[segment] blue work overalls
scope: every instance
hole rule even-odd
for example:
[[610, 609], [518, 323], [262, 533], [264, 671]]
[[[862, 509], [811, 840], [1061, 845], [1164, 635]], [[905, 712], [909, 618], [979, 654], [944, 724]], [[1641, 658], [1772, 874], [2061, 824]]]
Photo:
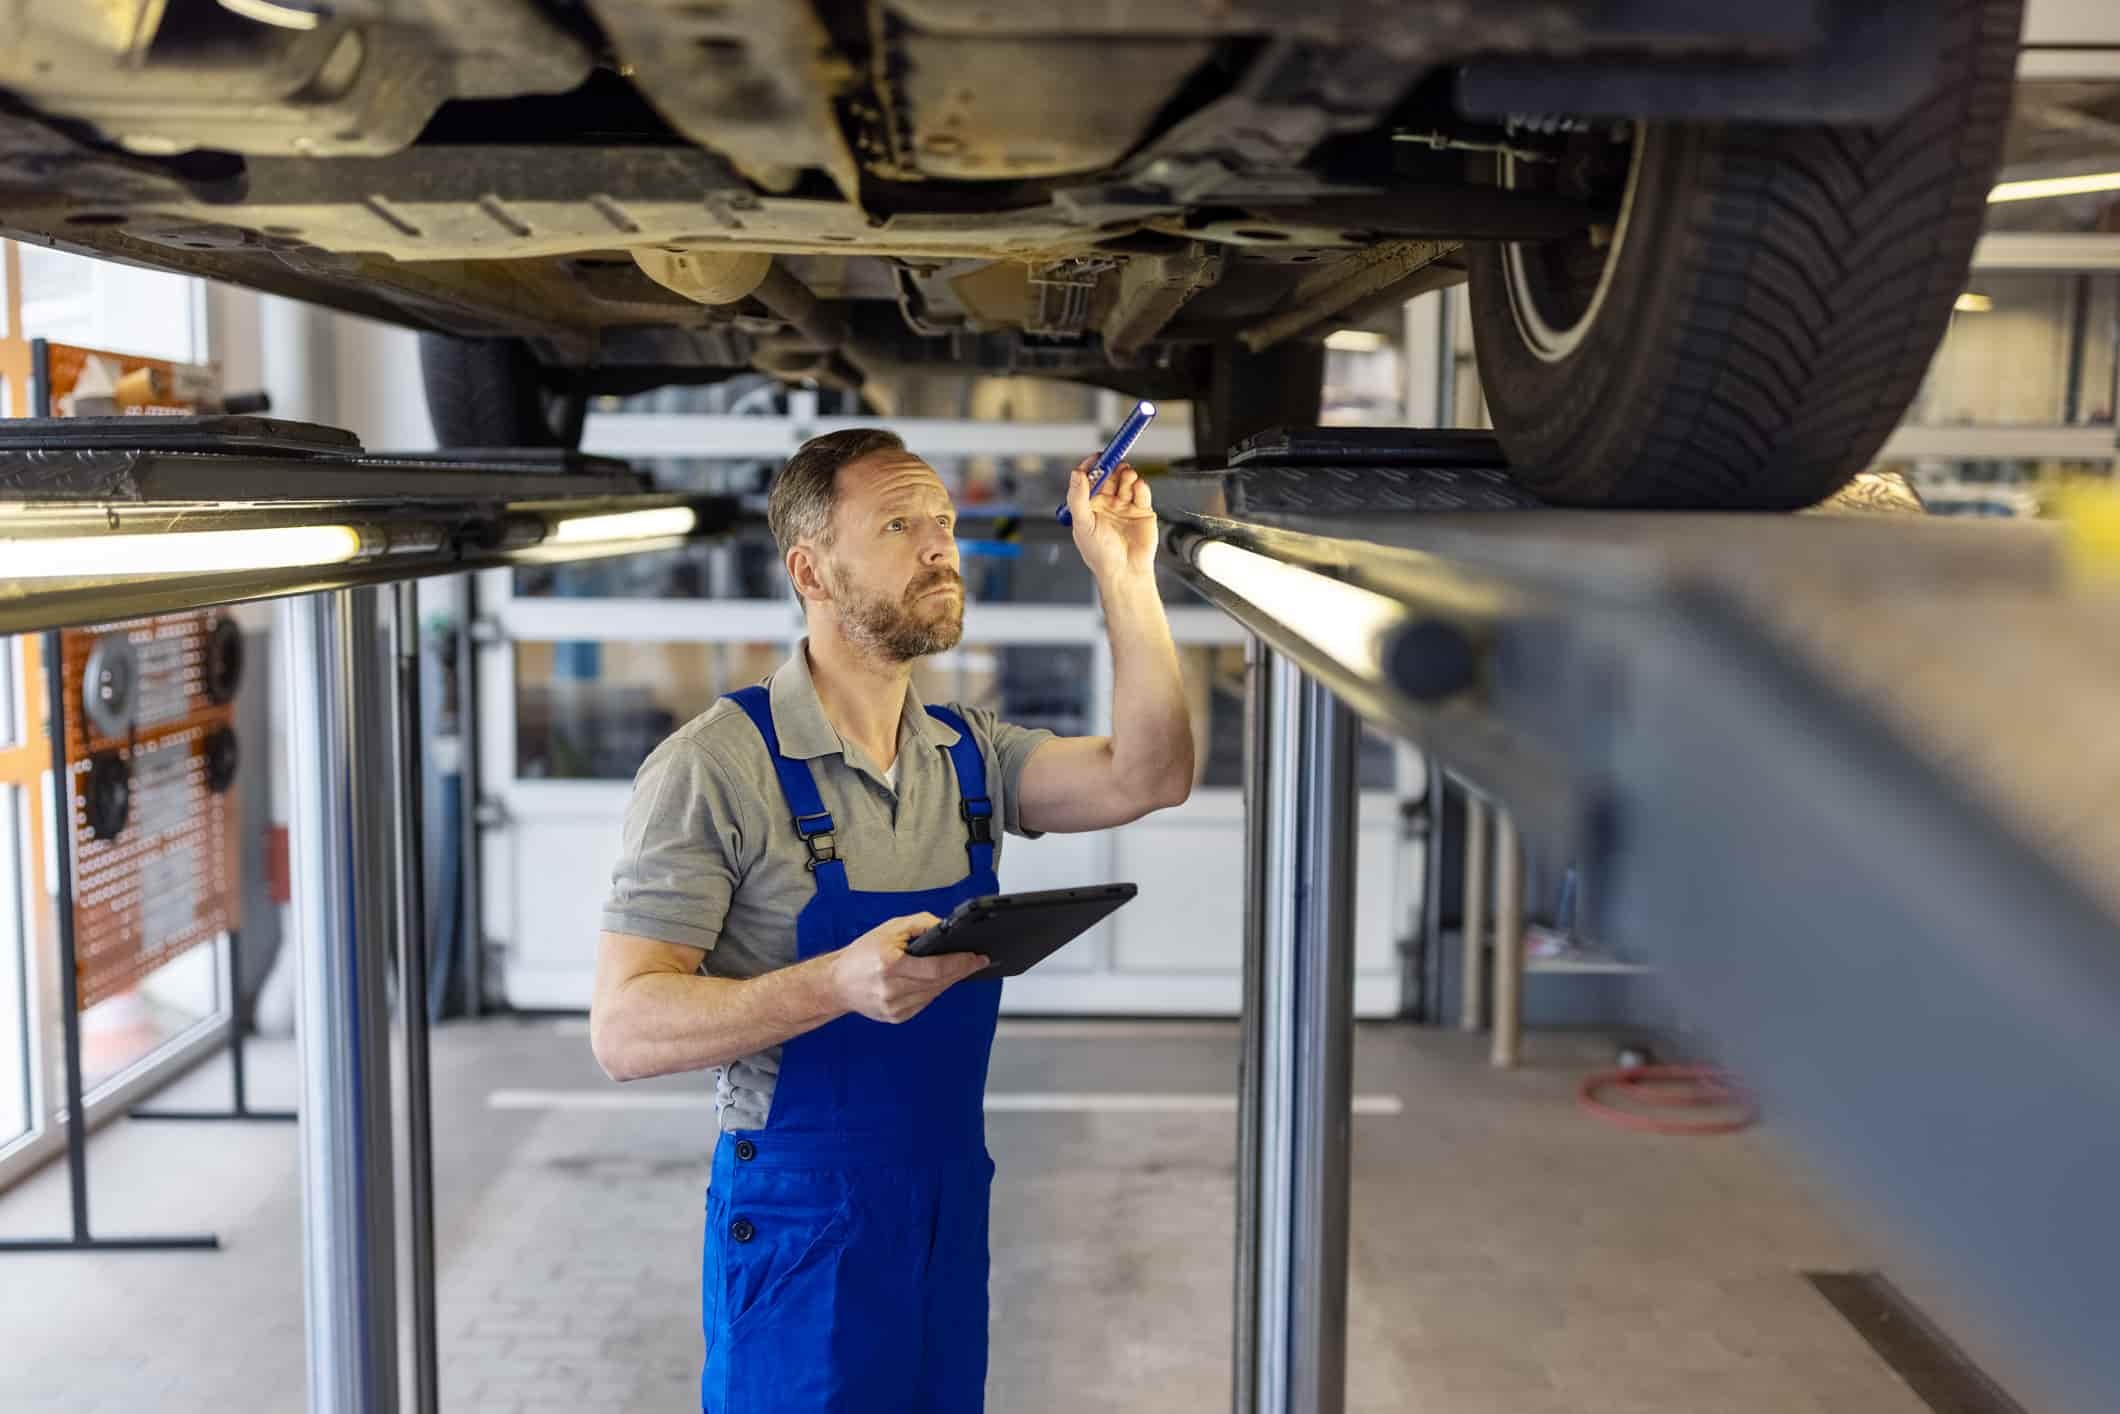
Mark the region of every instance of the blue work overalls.
[[[702, 1286], [706, 1358], [700, 1397], [705, 1414], [762, 1414], [766, 1411], [924, 1412], [982, 1410], [987, 1354], [988, 1210], [993, 1167], [984, 1142], [983, 1097], [1002, 984], [992, 980], [957, 983], [909, 1021], [894, 1026], [851, 1014], [787, 1042], [764, 1128], [723, 1133], [715, 1151], [707, 1199]], [[946, 708], [925, 709], [959, 734], [949, 751], [959, 788], [970, 865], [964, 879], [945, 888], [900, 892], [852, 891], [808, 761], [782, 756], [765, 687], [731, 693], [764, 737], [798, 833], [809, 851], [816, 893], [797, 918], [798, 958], [808, 959], [844, 946], [887, 919], [924, 911], [946, 916], [962, 900], [996, 892], [992, 811], [980, 749], [965, 721]]]

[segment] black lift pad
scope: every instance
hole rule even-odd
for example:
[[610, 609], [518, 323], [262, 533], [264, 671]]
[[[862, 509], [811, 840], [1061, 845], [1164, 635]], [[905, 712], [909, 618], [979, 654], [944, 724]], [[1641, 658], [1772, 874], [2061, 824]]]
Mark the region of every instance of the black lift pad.
[[1492, 434], [1483, 431], [1400, 428], [1312, 427], [1264, 431], [1238, 444], [1223, 475], [1232, 513], [1275, 512], [1309, 515], [1357, 515], [1393, 511], [1421, 512], [1530, 509], [1544, 504], [1511, 480], [1502, 448]]

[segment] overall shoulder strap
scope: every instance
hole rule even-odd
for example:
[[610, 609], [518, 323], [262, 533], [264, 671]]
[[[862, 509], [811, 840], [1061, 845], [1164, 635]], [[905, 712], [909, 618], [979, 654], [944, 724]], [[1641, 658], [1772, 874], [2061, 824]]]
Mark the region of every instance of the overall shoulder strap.
[[771, 758], [797, 833], [809, 852], [808, 869], [819, 874], [821, 882], [844, 885], [844, 867], [836, 848], [833, 819], [825, 809], [808, 761], [783, 756], [772, 719], [768, 689], [763, 685], [754, 685], [725, 695], [742, 709], [760, 733]]
[[947, 707], [930, 705], [925, 708], [928, 714], [957, 733], [959, 738], [948, 750], [958, 781], [960, 793], [960, 814], [966, 823], [968, 853], [974, 872], [991, 872], [994, 865], [994, 810], [987, 789], [984, 757], [977, 740], [963, 717]]

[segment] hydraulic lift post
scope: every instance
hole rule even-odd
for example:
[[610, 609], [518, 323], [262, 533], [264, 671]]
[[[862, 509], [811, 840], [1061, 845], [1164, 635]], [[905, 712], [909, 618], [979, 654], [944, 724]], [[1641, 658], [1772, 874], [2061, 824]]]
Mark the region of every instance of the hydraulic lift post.
[[1349, 1237], [1355, 791], [1355, 720], [1352, 712], [1287, 658], [1255, 641], [1247, 672], [1247, 874], [1244, 1032], [1240, 1103], [1237, 1319], [1234, 1382], [1237, 1414], [1338, 1414], [1344, 1402]]
[[310, 594], [283, 602], [280, 623], [287, 647], [293, 900], [299, 953], [298, 1030], [301, 1059], [301, 1177], [310, 1414], [394, 1414], [399, 1405], [388, 975], [395, 927], [393, 812], [385, 789], [391, 759], [388, 643], [376, 588]]
[[403, 1034], [409, 1285], [412, 1399], [415, 1414], [435, 1414], [439, 1407], [428, 996], [431, 940], [428, 932], [423, 838], [424, 809], [417, 583], [403, 580], [389, 587], [392, 609], [391, 639], [395, 670], [393, 695], [396, 880], [399, 1012]]

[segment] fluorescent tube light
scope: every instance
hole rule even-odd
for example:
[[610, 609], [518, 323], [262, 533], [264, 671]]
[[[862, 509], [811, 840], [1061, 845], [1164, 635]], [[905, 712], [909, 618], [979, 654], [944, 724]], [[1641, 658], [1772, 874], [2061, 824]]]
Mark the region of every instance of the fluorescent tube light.
[[320, 21], [320, 14], [315, 10], [293, 5], [276, 3], [272, 0], [219, 0], [222, 8], [258, 22], [286, 29], [305, 31], [316, 29]]
[[1382, 672], [1384, 640], [1409, 622], [1405, 606], [1371, 591], [1219, 541], [1208, 541], [1198, 547], [1192, 560], [1198, 572], [1290, 627], [1348, 670], [1371, 680]]
[[544, 542], [547, 546], [675, 537], [689, 534], [697, 527], [697, 512], [687, 505], [639, 511], [586, 515], [554, 520]]
[[1374, 352], [1384, 348], [1387, 341], [1386, 336], [1374, 331], [1358, 329], [1340, 329], [1329, 334], [1324, 342], [1327, 349], [1350, 352]]
[[261, 527], [216, 531], [168, 532], [16, 539], [0, 537], [0, 578], [136, 578], [145, 576], [311, 567], [344, 563], [359, 558], [363, 547], [359, 533], [350, 526], [301, 526], [293, 527]]
[[1992, 187], [1987, 199], [1990, 204], [2005, 202], [2085, 194], [2107, 191], [2120, 190], [2120, 171], [2049, 178], [2031, 179], [2000, 183]]

